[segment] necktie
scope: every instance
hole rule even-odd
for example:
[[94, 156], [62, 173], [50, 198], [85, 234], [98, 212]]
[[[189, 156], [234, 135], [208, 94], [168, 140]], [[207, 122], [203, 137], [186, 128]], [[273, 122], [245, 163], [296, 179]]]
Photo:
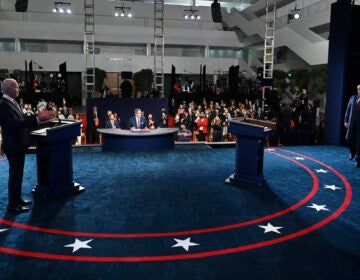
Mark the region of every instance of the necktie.
[[137, 125], [139, 129], [140, 127], [140, 120], [141, 119], [137, 118]]

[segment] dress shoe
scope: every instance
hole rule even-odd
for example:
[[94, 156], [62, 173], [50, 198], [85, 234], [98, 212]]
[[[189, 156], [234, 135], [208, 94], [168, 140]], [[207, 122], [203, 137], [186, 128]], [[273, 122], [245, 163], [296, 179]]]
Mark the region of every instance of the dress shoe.
[[7, 210], [12, 212], [19, 213], [28, 212], [30, 209], [19, 204], [20, 205], [14, 206], [9, 206], [8, 205]]
[[360, 168], [360, 161], [356, 161], [355, 166], [356, 168]]
[[33, 204], [32, 203], [32, 201], [31, 200], [27, 200], [21, 199], [19, 203], [21, 206], [25, 206]]
[[349, 156], [349, 160], [353, 160], [355, 156], [355, 154], [354, 153], [350, 153]]

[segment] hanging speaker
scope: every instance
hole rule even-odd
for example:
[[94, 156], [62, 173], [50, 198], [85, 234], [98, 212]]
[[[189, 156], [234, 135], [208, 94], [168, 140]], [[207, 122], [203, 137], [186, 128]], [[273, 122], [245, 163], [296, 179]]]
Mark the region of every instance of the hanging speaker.
[[218, 0], [214, 0], [214, 1], [211, 5], [211, 10], [213, 22], [220, 22], [221, 24], [222, 20], [222, 17], [221, 12], [220, 3], [218, 3]]
[[26, 12], [27, 10], [28, 4], [28, 0], [16, 0], [15, 7], [16, 12]]

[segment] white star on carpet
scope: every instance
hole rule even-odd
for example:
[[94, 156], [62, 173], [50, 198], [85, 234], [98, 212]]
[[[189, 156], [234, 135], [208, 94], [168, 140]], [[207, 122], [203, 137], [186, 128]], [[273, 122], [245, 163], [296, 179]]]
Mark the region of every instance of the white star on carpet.
[[9, 229], [0, 229], [0, 232], [4, 232], [5, 231]]
[[269, 148], [265, 150], [269, 151], [275, 151], [275, 149]]
[[334, 191], [338, 189], [342, 189], [339, 187], [334, 186], [336, 185], [324, 185], [325, 187], [323, 188], [328, 189], [330, 189]]
[[318, 173], [328, 173], [328, 170], [320, 169], [316, 169], [314, 170]]
[[318, 212], [322, 210], [327, 211], [328, 211], [330, 210], [326, 208], [326, 205], [318, 205], [314, 203], [312, 203], [312, 206], [307, 206], [307, 207], [316, 209], [317, 211]]
[[274, 232], [280, 234], [282, 233], [277, 230], [282, 228], [284, 227], [276, 227], [274, 226], [270, 223], [269, 222], [266, 226], [262, 225], [258, 226], [260, 227], [264, 229], [265, 229], [264, 233], [270, 232]]
[[195, 246], [199, 245], [199, 244], [191, 242], [190, 237], [184, 240], [182, 240], [174, 238], [174, 239], [177, 243], [171, 247], [182, 247], [187, 251], [188, 251], [190, 246]]
[[304, 158], [302, 157], [294, 157], [294, 159], [298, 160], [302, 160], [303, 162]]
[[75, 242], [71, 244], [66, 245], [63, 247], [73, 247], [73, 253], [82, 248], [91, 248], [89, 249], [93, 248], [88, 245], [87, 244], [91, 242], [93, 239], [88, 240], [84, 241], [81, 241], [76, 238]]

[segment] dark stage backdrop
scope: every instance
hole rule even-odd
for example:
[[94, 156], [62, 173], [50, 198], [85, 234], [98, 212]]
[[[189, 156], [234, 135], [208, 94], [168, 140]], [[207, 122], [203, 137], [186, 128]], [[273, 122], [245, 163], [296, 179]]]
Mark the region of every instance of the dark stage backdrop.
[[127, 128], [128, 122], [130, 117], [134, 116], [134, 109], [139, 108], [145, 112], [145, 116], [148, 116], [148, 114], [152, 114], [155, 121], [158, 122], [161, 116], [161, 109], [165, 108], [168, 113], [168, 98], [156, 98], [152, 99], [146, 98], [133, 99], [129, 98], [104, 98], [106, 99], [98, 98], [88, 98], [86, 104], [87, 102], [87, 123], [89, 123], [89, 117], [91, 113], [94, 106], [98, 106], [98, 112], [100, 120], [100, 127], [105, 127], [105, 122], [106, 114], [108, 110], [118, 113], [121, 120], [121, 128]]
[[345, 131], [343, 123], [346, 107], [350, 96], [356, 94], [356, 85], [360, 83], [360, 72], [358, 71], [360, 54], [359, 33], [360, 35], [360, 6], [351, 5], [351, 0], [344, 0], [332, 4], [331, 13], [328, 63], [327, 86], [327, 93], [325, 115], [324, 139], [326, 144], [338, 145], [344, 143]]

